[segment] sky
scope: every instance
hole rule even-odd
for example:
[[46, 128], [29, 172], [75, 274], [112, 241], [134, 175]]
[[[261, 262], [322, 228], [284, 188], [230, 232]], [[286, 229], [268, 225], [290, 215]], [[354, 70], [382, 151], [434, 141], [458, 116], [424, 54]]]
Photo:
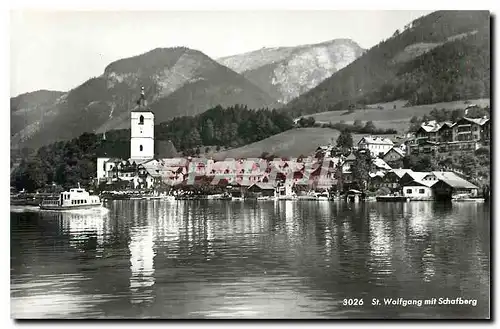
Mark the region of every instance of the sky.
[[76, 87], [90, 78], [101, 75], [107, 65], [116, 60], [141, 54], [158, 47], [184, 46], [202, 51], [214, 59], [267, 47], [291, 46], [316, 43], [339, 38], [348, 38], [354, 40], [362, 47], [367, 49], [390, 37], [396, 29], [400, 29], [413, 20], [432, 11], [230, 11], [85, 11], [11, 10], [10, 15], [10, 96], [42, 89], [66, 91]]

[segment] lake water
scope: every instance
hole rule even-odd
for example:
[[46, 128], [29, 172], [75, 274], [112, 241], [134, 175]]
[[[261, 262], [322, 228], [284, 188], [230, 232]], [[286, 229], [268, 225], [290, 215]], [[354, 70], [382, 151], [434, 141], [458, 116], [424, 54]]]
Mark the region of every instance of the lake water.
[[[430, 202], [350, 204], [339, 202], [282, 201], [274, 202], [182, 201], [137, 201], [110, 201], [104, 210], [60, 213], [11, 209], [11, 315], [15, 318], [326, 318], [334, 319], [379, 318], [490, 318], [490, 210], [487, 204], [464, 203], [444, 204]], [[403, 300], [425, 301], [436, 297], [436, 304], [403, 305]], [[455, 302], [459, 296], [462, 301], [475, 300], [477, 304], [444, 304], [447, 298]], [[387, 297], [396, 300], [396, 305], [385, 305]], [[379, 305], [373, 305], [373, 299], [379, 299]]]

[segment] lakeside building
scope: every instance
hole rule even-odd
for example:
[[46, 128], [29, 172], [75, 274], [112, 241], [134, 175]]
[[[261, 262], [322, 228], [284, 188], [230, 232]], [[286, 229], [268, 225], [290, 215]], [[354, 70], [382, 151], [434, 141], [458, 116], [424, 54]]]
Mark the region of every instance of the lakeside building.
[[452, 172], [437, 171], [427, 172], [412, 172], [406, 172], [400, 180], [403, 195], [413, 200], [424, 200], [447, 199], [464, 196], [475, 197], [478, 195], [478, 187]]

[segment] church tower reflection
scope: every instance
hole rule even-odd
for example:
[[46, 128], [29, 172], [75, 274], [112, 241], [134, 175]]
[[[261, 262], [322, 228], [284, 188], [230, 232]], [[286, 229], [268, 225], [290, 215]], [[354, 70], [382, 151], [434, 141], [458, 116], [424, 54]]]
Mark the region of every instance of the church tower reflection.
[[[153, 287], [155, 283], [155, 279], [154, 275], [155, 271], [154, 266], [154, 258], [156, 254], [154, 247], [154, 229], [151, 224], [153, 218], [147, 217], [145, 226], [136, 225], [130, 229], [130, 240], [129, 244], [130, 256], [130, 266], [131, 274], [130, 281], [131, 303], [140, 303], [154, 300]], [[150, 215], [151, 213], [149, 212], [138, 214], [139, 216]]]

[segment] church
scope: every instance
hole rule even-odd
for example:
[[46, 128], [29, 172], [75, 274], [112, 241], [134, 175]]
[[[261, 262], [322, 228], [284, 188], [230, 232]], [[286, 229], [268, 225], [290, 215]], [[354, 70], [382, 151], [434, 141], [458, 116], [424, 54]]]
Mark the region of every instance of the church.
[[[155, 159], [155, 142], [154, 135], [155, 119], [154, 114], [147, 106], [144, 90], [142, 86], [140, 99], [137, 101], [138, 106], [131, 111], [130, 116], [131, 123], [130, 127], [130, 156], [127, 160], [111, 157], [97, 157], [97, 166], [96, 181], [97, 185], [105, 183], [109, 184], [120, 183], [125, 187], [138, 188], [152, 188], [154, 184], [166, 178], [175, 180], [179, 177], [178, 166], [171, 166], [169, 164], [175, 165], [175, 159], [167, 159], [159, 160]], [[158, 167], [162, 168], [161, 173]]]

